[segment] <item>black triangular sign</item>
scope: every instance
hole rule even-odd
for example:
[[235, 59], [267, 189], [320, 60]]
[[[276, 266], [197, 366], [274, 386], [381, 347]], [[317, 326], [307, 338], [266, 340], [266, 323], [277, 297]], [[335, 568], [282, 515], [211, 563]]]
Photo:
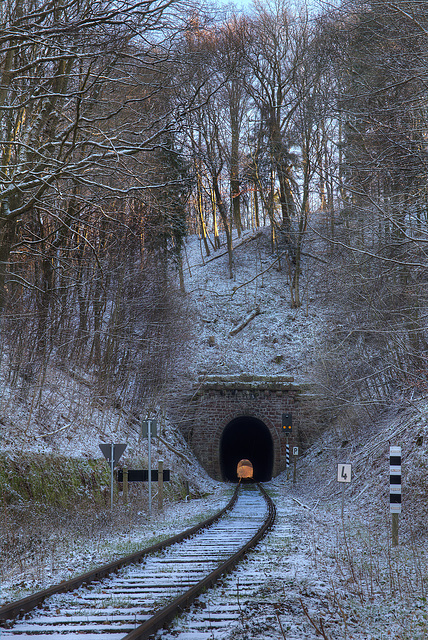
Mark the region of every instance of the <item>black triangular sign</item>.
[[[127, 446], [126, 444], [113, 444], [113, 465], [115, 466], [124, 452]], [[111, 462], [111, 454], [112, 444], [98, 444], [104, 456], [108, 462]]]

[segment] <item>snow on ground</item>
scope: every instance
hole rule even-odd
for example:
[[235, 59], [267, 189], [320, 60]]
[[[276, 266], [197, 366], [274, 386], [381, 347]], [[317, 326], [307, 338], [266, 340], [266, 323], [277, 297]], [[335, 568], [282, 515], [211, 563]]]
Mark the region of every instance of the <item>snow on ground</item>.
[[[239, 584], [255, 573], [266, 575], [264, 588], [248, 589], [241, 601], [242, 616], [224, 635], [212, 628], [208, 638], [301, 640], [314, 638], [366, 640], [428, 638], [427, 483], [427, 403], [422, 399], [403, 409], [391, 410], [381, 418], [367, 416], [357, 433], [339, 425], [321, 436], [299, 461], [296, 486], [284, 473], [265, 485], [278, 505], [278, 522], [259, 547], [236, 572], [223, 581], [221, 592], [208, 592], [190, 615], [197, 620], [197, 610], [227, 593], [239, 593]], [[315, 263], [303, 266], [302, 281], [303, 307], [291, 310], [285, 262], [279, 267], [270, 249], [268, 229], [234, 238], [235, 278], [229, 279], [225, 248], [204, 258], [198, 238], [189, 238], [185, 268], [185, 285], [195, 323], [195, 331], [179, 373], [193, 382], [199, 375], [248, 373], [310, 380], [324, 332], [329, 331], [329, 310], [322, 301]], [[158, 442], [155, 454], [180, 471], [204, 497], [167, 505], [164, 512], [148, 518], [146, 502], [117, 507], [113, 515], [106, 510], [92, 544], [72, 527], [68, 547], [59, 547], [53, 538], [51, 556], [40, 556], [32, 565], [3, 571], [3, 601], [80, 573], [90, 564], [95, 565], [151, 542], [159, 536], [169, 536], [225, 504], [231, 488], [207, 478], [180, 435], [159, 414], [165, 444]], [[123, 411], [91, 406], [90, 381], [82, 380], [82, 373], [53, 372], [46, 388], [42, 413], [31, 413], [31, 397], [20, 401], [8, 387], [3, 370], [0, 375], [3, 394], [0, 400], [0, 420], [2, 427], [2, 450], [17, 456], [21, 450], [100, 458], [99, 441], [128, 441], [128, 452], [137, 449], [145, 456], [145, 445]], [[388, 499], [388, 453], [390, 443], [403, 446], [403, 514], [400, 518], [400, 546], [392, 548]], [[344, 493], [344, 518], [341, 517], [342, 494], [336, 476], [337, 463], [353, 464], [353, 480]], [[178, 623], [171, 636], [184, 640], [190, 619]], [[245, 328], [231, 336], [230, 332], [256, 309], [260, 311]], [[311, 241], [308, 251], [322, 257], [322, 247]]]
[[[178, 367], [178, 379], [185, 379], [192, 384], [202, 375], [250, 374], [300, 378], [310, 382], [321, 336], [328, 328], [328, 311], [317, 297], [316, 263], [304, 264], [301, 283], [303, 307], [291, 310], [287, 265], [282, 257], [280, 264], [271, 248], [269, 227], [258, 231], [247, 232], [240, 238], [234, 237], [234, 279], [229, 279], [225, 246], [208, 257], [202, 256], [199, 238], [191, 236], [185, 250], [185, 285], [193, 327], [193, 335]], [[26, 387], [23, 380], [19, 391], [8, 383], [7, 358], [0, 354], [0, 427], [0, 450], [13, 453], [21, 450], [77, 457], [100, 457], [99, 442], [128, 442], [128, 448], [121, 461], [126, 465], [135, 449], [145, 452], [145, 443], [141, 441], [139, 424], [123, 407], [107, 406], [94, 402], [92, 391], [93, 379], [80, 370], [61, 370], [50, 364], [39, 399], [39, 387]], [[168, 425], [162, 408], [149, 416], [157, 418], [165, 440], [169, 439], [174, 447], [182, 438]], [[242, 330], [230, 337], [230, 331], [256, 309], [260, 311]], [[169, 449], [161, 446], [159, 455], [170, 457]]]
[[109, 508], [100, 514], [96, 511], [92, 514], [92, 521], [101, 520], [89, 530], [85, 517], [77, 512], [76, 516], [80, 521], [75, 528], [72, 523], [61, 532], [67, 539], [62, 541], [51, 535], [51, 553], [44, 557], [40, 554], [34, 553], [31, 562], [25, 562], [23, 558], [16, 566], [7, 568], [3, 564], [0, 583], [0, 603], [20, 598], [83, 573], [90, 569], [156, 543], [160, 540], [171, 537], [222, 509], [231, 497], [232, 488], [220, 483], [206, 483], [211, 492], [202, 498], [192, 498], [166, 505], [161, 514], [156, 509], [156, 493], [154, 489], [153, 514], [149, 517], [147, 511], [147, 497], [139, 495], [136, 491], [128, 505], [116, 504], [112, 513]]
[[[287, 262], [284, 256], [278, 261], [277, 256], [283, 251], [272, 252], [269, 227], [256, 231], [247, 232], [240, 238], [234, 235], [234, 278], [229, 277], [227, 254], [225, 247], [206, 256], [198, 238], [192, 237], [187, 243], [184, 270], [186, 292], [192, 299], [196, 309], [196, 325], [194, 341], [192, 345], [193, 362], [186, 361], [186, 374], [194, 378], [199, 375], [232, 374], [240, 373], [286, 377], [292, 375], [310, 380], [312, 367], [317, 354], [317, 345], [328, 325], [328, 309], [324, 308], [319, 300], [315, 303], [317, 288], [315, 264], [307, 265], [304, 260], [301, 281], [301, 295], [304, 305], [298, 310], [291, 308]], [[260, 312], [248, 325], [233, 336], [229, 333], [256, 310]]]

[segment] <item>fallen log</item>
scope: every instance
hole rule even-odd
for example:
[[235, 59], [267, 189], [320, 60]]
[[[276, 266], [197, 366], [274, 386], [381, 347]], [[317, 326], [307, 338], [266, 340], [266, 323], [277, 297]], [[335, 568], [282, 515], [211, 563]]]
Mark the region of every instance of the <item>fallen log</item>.
[[260, 308], [257, 306], [243, 321], [232, 329], [229, 333], [229, 337], [236, 335], [239, 332], [251, 322], [257, 315], [261, 314]]

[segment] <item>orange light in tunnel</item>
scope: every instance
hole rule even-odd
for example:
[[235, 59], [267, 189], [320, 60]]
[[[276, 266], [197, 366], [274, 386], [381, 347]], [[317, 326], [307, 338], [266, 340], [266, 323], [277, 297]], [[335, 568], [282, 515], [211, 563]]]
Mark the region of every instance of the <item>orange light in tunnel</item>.
[[252, 479], [253, 477], [253, 466], [251, 462], [247, 459], [243, 459], [238, 463], [237, 468], [237, 475], [239, 479], [239, 480], [246, 479]]

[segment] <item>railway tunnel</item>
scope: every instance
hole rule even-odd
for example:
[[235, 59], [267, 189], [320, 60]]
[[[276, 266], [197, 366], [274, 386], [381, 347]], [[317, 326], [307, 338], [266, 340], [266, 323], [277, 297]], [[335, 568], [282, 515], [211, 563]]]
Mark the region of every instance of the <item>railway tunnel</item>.
[[[282, 414], [293, 412], [293, 429], [299, 430], [302, 394], [311, 389], [311, 385], [294, 381], [294, 377], [274, 377], [240, 374], [236, 375], [204, 375], [190, 394], [183, 393], [182, 400], [169, 407], [168, 412], [171, 421], [177, 424], [201, 464], [213, 479], [237, 483], [237, 463], [244, 458], [250, 460], [254, 469], [254, 480], [263, 482], [271, 479], [285, 469], [286, 437], [282, 428]], [[290, 446], [295, 442], [290, 437]]]
[[274, 450], [272, 436], [267, 426], [259, 419], [245, 415], [233, 419], [225, 427], [220, 440], [220, 465], [222, 478], [227, 481], [237, 482], [237, 463], [244, 458], [250, 460], [253, 466], [255, 482], [269, 481], [273, 475]]

